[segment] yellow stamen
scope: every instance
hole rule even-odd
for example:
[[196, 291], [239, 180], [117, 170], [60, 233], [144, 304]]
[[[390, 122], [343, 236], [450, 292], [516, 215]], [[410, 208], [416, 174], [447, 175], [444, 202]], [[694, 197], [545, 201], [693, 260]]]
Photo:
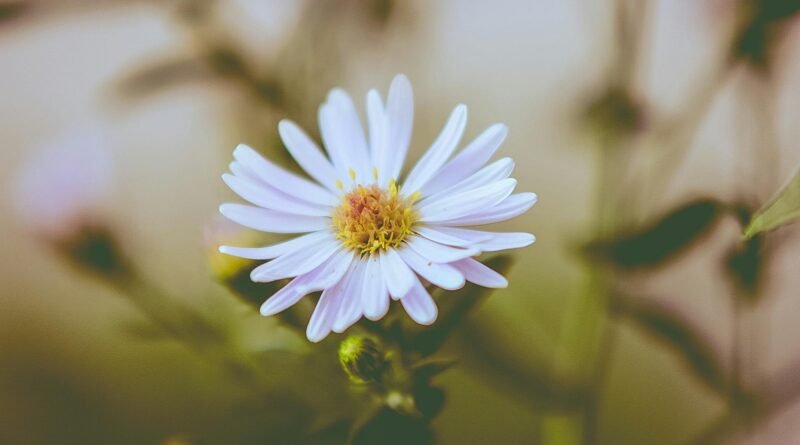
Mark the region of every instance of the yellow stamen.
[[392, 181], [388, 190], [380, 188], [376, 185], [366, 186], [358, 185], [343, 197], [341, 205], [335, 209], [332, 215], [332, 219], [337, 238], [342, 241], [344, 246], [364, 255], [387, 249], [391, 247], [398, 247], [408, 234], [412, 232], [412, 226], [418, 218], [416, 211], [412, 208], [413, 201], [398, 194], [396, 184]]
[[348, 173], [350, 177], [354, 182], [356, 178], [356, 173], [354, 169], [350, 168], [348, 169]]
[[377, 181], [379, 177], [379, 173], [377, 167], [373, 167], [373, 174], [374, 180], [376, 180]]
[[336, 181], [336, 187], [341, 190], [343, 190], [344, 187], [342, 181], [338, 179]]

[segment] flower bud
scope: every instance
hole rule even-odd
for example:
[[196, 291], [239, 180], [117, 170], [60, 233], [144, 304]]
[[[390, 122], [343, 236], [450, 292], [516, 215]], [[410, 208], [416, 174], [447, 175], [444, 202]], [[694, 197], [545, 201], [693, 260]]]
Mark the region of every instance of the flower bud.
[[351, 381], [361, 384], [380, 381], [386, 366], [385, 358], [380, 344], [373, 339], [355, 335], [351, 335], [341, 343], [338, 354], [340, 362], [344, 370], [348, 375]]

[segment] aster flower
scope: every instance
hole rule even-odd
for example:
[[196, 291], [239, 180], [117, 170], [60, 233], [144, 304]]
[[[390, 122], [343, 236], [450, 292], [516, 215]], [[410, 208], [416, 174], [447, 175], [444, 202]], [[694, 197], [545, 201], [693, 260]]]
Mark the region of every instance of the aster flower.
[[434, 323], [438, 310], [424, 283], [430, 283], [445, 289], [458, 289], [468, 281], [482, 286], [496, 288], [508, 286], [505, 278], [473, 258], [481, 253], [523, 247], [535, 242], [534, 236], [527, 233], [497, 233], [464, 228], [506, 220], [522, 214], [537, 201], [534, 193], [513, 193], [517, 182], [509, 177], [515, 164], [507, 157], [487, 164], [508, 133], [505, 125], [493, 124], [453, 157], [466, 126], [467, 108], [463, 105], [456, 106], [437, 139], [399, 184], [412, 132], [413, 94], [406, 76], [398, 75], [392, 81], [385, 106], [379, 93], [371, 89], [365, 98], [369, 134], [365, 134], [353, 101], [342, 89], [333, 89], [319, 110], [320, 133], [328, 156], [294, 123], [286, 119], [279, 123], [279, 134], [292, 156], [316, 183], [291, 173], [270, 162], [246, 145], [239, 145], [224, 180], [231, 189], [255, 206], [232, 203], [222, 204], [220, 213], [243, 226], [266, 232], [302, 235], [278, 244], [257, 248], [220, 246], [223, 253], [255, 260], [272, 260], [252, 270], [251, 280], [265, 282], [293, 278], [261, 306], [262, 315], [272, 315], [288, 308], [310, 292], [323, 291], [307, 327], [307, 337], [316, 343], [332, 332], [342, 332], [363, 317], [377, 321], [387, 313], [391, 299], [398, 300], [412, 319], [423, 325]]

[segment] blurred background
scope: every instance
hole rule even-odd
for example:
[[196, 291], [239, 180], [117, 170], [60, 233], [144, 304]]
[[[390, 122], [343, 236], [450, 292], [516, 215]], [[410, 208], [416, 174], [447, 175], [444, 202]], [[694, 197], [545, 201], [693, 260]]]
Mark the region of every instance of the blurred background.
[[[418, 443], [457, 444], [800, 444], [800, 231], [790, 224], [743, 239], [742, 231], [782, 188], [800, 164], [800, 2], [793, 0], [582, 0], [420, 1], [367, 0], [0, 1], [0, 9], [0, 329], [0, 444], [273, 444]], [[510, 287], [490, 293], [474, 288], [436, 295], [443, 310], [436, 329], [416, 332], [413, 355], [430, 371], [410, 389], [413, 413], [346, 375], [335, 353], [346, 332], [313, 346], [302, 335], [312, 302], [280, 317], [261, 318], [255, 309], [275, 288], [247, 284], [248, 263], [216, 254], [218, 244], [260, 240], [217, 217], [218, 204], [235, 199], [220, 179], [237, 143], [246, 143], [295, 170], [276, 133], [278, 119], [290, 117], [316, 136], [316, 109], [332, 86], [345, 87], [360, 104], [369, 87], [385, 91], [396, 72], [410, 76], [417, 106], [410, 158], [417, 158], [439, 131], [452, 107], [463, 102], [471, 108], [466, 141], [497, 121], [511, 127], [501, 153], [515, 159], [519, 190], [538, 192], [540, 202], [529, 213], [495, 228], [536, 233], [535, 245], [490, 261], [509, 276]], [[378, 334], [383, 327], [366, 325], [352, 331]]]

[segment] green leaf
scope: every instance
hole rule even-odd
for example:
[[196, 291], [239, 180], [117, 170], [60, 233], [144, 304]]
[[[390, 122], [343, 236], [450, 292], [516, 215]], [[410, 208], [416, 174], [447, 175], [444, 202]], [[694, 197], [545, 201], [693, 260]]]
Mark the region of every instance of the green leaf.
[[682, 361], [700, 380], [711, 388], [723, 392], [727, 387], [727, 379], [712, 348], [705, 338], [679, 316], [661, 305], [632, 298], [623, 301], [623, 297], [617, 297], [616, 306], [617, 314], [624, 314], [641, 329], [646, 333], [665, 343], [679, 353]]
[[31, 2], [19, 1], [17, 2], [9, 2], [0, 4], [0, 22], [10, 21], [19, 17], [27, 10], [32, 6]]
[[[450, 292], [435, 291], [439, 308], [439, 318], [431, 327], [411, 327], [411, 347], [426, 357], [438, 350], [451, 334], [477, 305], [490, 295], [494, 290], [468, 283], [462, 289]], [[484, 264], [501, 274], [505, 274], [509, 269], [512, 263], [511, 257], [507, 255], [501, 255], [486, 260]]]
[[773, 229], [792, 221], [800, 216], [800, 170], [793, 177], [770, 202], [757, 211], [744, 231], [744, 237], [748, 239], [759, 233]]
[[697, 241], [712, 227], [725, 208], [721, 203], [708, 199], [704, 199], [691, 202], [671, 211], [667, 214], [644, 228], [603, 240], [594, 241], [587, 245], [586, 251], [591, 258], [612, 264], [621, 268], [628, 269], [654, 267], [680, 254]]

